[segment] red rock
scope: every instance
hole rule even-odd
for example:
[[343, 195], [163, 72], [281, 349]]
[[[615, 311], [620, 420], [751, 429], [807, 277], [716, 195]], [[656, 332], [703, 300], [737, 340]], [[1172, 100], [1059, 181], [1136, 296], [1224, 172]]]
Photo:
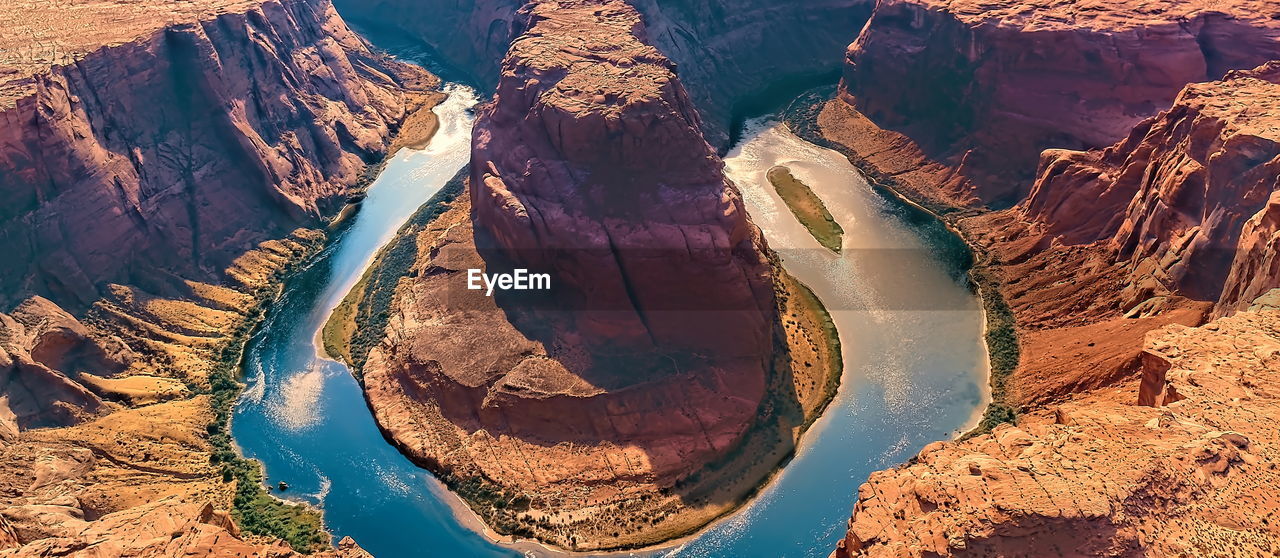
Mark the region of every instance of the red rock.
[[[1280, 368], [1280, 312], [1272, 308], [1240, 313], [1198, 328], [1171, 325], [1149, 336], [1144, 354], [1141, 404], [1105, 393], [1087, 395], [1057, 408], [1021, 417], [1017, 426], [1005, 425], [966, 441], [930, 443], [908, 464], [873, 474], [862, 487], [846, 535], [833, 555], [838, 558], [861, 556], [1202, 556], [1218, 554], [1260, 556], [1272, 553], [1278, 533], [1273, 518], [1280, 509], [1272, 496], [1280, 477], [1270, 458], [1279, 443], [1280, 394], [1274, 387]], [[1177, 397], [1150, 398], [1156, 392]]]
[[[840, 54], [866, 20], [874, 0], [811, 0], [781, 3], [771, 0], [633, 0], [629, 2], [642, 16], [650, 43], [677, 64], [681, 80], [702, 117], [704, 134], [715, 148], [727, 148], [733, 118], [744, 110], [763, 111], [795, 94], [794, 88], [768, 98], [769, 88], [788, 83], [814, 85], [829, 83], [825, 77], [838, 72]], [[509, 43], [525, 30], [525, 21], [514, 14], [526, 2], [513, 0], [484, 0], [437, 5], [405, 0], [338, 0], [337, 5], [345, 16], [370, 27], [375, 38], [381, 33], [407, 34], [425, 41], [486, 89], [497, 83], [501, 61]], [[397, 13], [395, 21], [387, 21], [386, 13]]]
[[24, 302], [8, 315], [0, 314], [0, 398], [3, 402], [0, 424], [0, 438], [11, 438], [20, 430], [37, 427], [64, 426], [78, 423], [107, 410], [102, 400], [74, 379], [87, 371], [101, 375], [108, 375], [122, 371], [133, 354], [117, 340], [95, 338], [84, 325], [48, 300], [36, 297]]
[[1248, 69], [1280, 56], [1280, 21], [1273, 19], [1274, 4], [1262, 0], [1123, 2], [1084, 0], [984, 1], [974, 0], [881, 0], [863, 32], [848, 50], [841, 96], [881, 126], [904, 131], [934, 156], [961, 169], [980, 201], [1003, 207], [1016, 203], [1028, 192], [1036, 159], [1045, 148], [1080, 149], [1107, 146], [1124, 137], [1135, 124], [1165, 108], [1185, 84], [1220, 78], [1228, 69]]
[[[366, 164], [385, 153], [389, 134], [405, 113], [397, 72], [410, 72], [407, 67], [376, 58], [324, 0], [279, 0], [172, 23], [152, 20], [119, 43], [98, 48], [80, 44], [74, 63], [47, 66], [22, 80], [4, 83], [0, 121], [0, 186], [7, 194], [0, 206], [0, 241], [11, 264], [0, 268], [0, 303], [12, 304], [21, 293], [39, 292], [73, 311], [82, 310], [100, 295], [106, 282], [140, 285], [160, 294], [175, 294], [182, 286], [176, 278], [211, 280], [235, 258], [265, 239], [282, 237], [301, 223], [312, 223], [341, 204]], [[104, 42], [119, 33], [102, 32]]]
[[508, 257], [535, 271], [549, 272], [560, 287], [559, 299], [576, 312], [568, 328], [602, 353], [701, 352], [721, 357], [749, 356], [769, 360], [774, 309], [772, 280], [763, 237], [747, 216], [736, 188], [723, 176], [722, 163], [702, 136], [699, 116], [665, 57], [645, 42], [646, 32], [635, 11], [621, 2], [588, 3], [546, 2], [527, 10], [529, 32], [512, 46], [494, 101], [478, 112], [472, 155], [471, 195], [477, 227], [490, 233]]
[[1027, 219], [1042, 224], [1046, 234], [1065, 244], [1086, 244], [1099, 241], [1125, 266], [1129, 279], [1122, 297], [1126, 309], [1153, 297], [1174, 293], [1217, 303], [1219, 314], [1242, 307], [1268, 290], [1279, 285], [1275, 200], [1280, 190], [1280, 135], [1276, 134], [1280, 106], [1280, 63], [1245, 72], [1233, 72], [1224, 80], [1187, 86], [1168, 110], [1138, 125], [1126, 140], [1104, 150], [1088, 152], [1046, 151], [1037, 181], [1022, 210]]

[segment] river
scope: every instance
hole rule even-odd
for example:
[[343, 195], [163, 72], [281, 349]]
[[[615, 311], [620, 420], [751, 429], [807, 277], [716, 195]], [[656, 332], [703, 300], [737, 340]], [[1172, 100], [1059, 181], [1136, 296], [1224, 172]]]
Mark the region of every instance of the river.
[[[809, 285], [828, 307], [840, 332], [845, 364], [842, 388], [825, 415], [809, 430], [795, 458], [745, 507], [689, 538], [636, 556], [826, 557], [842, 533], [859, 485], [870, 472], [904, 461], [930, 441], [948, 438], [971, 421], [984, 404], [987, 369], [979, 302], [966, 287], [960, 270], [939, 256], [938, 238], [896, 201], [876, 193], [841, 155], [805, 142], [772, 121], [749, 122], [740, 144], [726, 158], [726, 170], [742, 190], [750, 213], [790, 272]], [[442, 128], [424, 150], [402, 150], [387, 161], [355, 218], [305, 270], [293, 277], [246, 349], [245, 390], [235, 410], [231, 431], [244, 455], [264, 461], [269, 486], [283, 480], [291, 486], [284, 495], [322, 507], [327, 525], [336, 536], [350, 536], [379, 558], [430, 556], [552, 556], [560, 554], [530, 542], [502, 544], [485, 537], [473, 515], [430, 474], [409, 462], [382, 437], [350, 372], [344, 365], [318, 356], [316, 334], [331, 311], [355, 283], [379, 247], [468, 161], [473, 93], [465, 87], [449, 86], [450, 97], [436, 109]], [[763, 175], [776, 164], [785, 164], [820, 196], [845, 231], [843, 251], [839, 256], [821, 247], [783, 205]]]

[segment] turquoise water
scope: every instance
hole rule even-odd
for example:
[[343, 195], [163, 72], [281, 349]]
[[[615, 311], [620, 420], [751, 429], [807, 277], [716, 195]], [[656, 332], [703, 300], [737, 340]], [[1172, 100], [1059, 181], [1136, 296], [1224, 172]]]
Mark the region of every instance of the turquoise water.
[[[726, 160], [728, 172], [742, 190], [750, 212], [790, 271], [811, 287], [829, 307], [840, 330], [846, 366], [843, 387], [827, 413], [807, 435], [796, 458], [749, 505], [690, 538], [656, 550], [623, 554], [651, 556], [826, 557], [842, 533], [859, 484], [873, 471], [904, 461], [927, 443], [954, 435], [985, 401], [986, 356], [981, 344], [982, 320], [976, 299], [890, 201], [875, 194], [842, 156], [805, 143], [774, 123], [756, 120]], [[474, 517], [428, 473], [414, 466], [381, 437], [356, 383], [344, 365], [317, 356], [316, 335], [328, 314], [357, 280], [375, 252], [413, 212], [467, 163], [473, 93], [452, 85], [450, 98], [436, 109], [443, 127], [426, 150], [403, 150], [388, 161], [353, 221], [305, 271], [294, 277], [247, 348], [244, 390], [231, 429], [244, 454], [264, 461], [269, 485], [288, 482], [286, 496], [322, 507], [327, 525], [338, 536], [350, 536], [376, 556], [387, 558], [422, 556], [553, 556], [559, 553], [532, 543], [498, 544], [480, 533]], [[845, 230], [845, 251], [839, 256], [820, 248], [776, 198], [762, 176], [774, 164], [786, 164], [822, 198]]]

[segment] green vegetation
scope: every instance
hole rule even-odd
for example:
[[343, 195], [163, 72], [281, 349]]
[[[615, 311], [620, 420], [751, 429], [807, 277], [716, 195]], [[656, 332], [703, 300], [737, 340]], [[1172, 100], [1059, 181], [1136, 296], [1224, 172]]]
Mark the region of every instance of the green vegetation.
[[987, 331], [985, 335], [990, 361], [990, 383], [992, 400], [977, 427], [963, 436], [966, 438], [989, 432], [1001, 423], [1012, 423], [1016, 421], [1017, 411], [1007, 404], [1007, 382], [1019, 364], [1020, 350], [1014, 315], [999, 291], [997, 281], [986, 266], [979, 266], [972, 271], [971, 276], [981, 292], [987, 321]]
[[811, 188], [793, 175], [788, 167], [776, 166], [767, 171], [767, 177], [790, 210], [820, 244], [838, 254], [842, 247], [843, 230], [830, 213], [820, 198], [813, 192]]
[[332, 357], [344, 359], [358, 377], [371, 349], [380, 342], [388, 320], [395, 291], [400, 279], [407, 275], [417, 259], [417, 235], [450, 207], [451, 202], [463, 192], [465, 185], [466, 169], [457, 174], [416, 212], [389, 243], [381, 249], [360, 280], [339, 305], [324, 326], [322, 336], [326, 352]]
[[331, 541], [318, 512], [304, 505], [287, 503], [268, 494], [263, 482], [261, 462], [240, 456], [234, 446], [229, 429], [229, 421], [234, 404], [243, 386], [237, 379], [245, 346], [255, 327], [261, 322], [270, 304], [279, 293], [279, 285], [288, 271], [279, 274], [273, 282], [277, 287], [261, 289], [253, 293], [257, 304], [247, 312], [244, 320], [231, 334], [231, 341], [222, 348], [210, 378], [211, 394], [214, 420], [206, 426], [212, 448], [211, 461], [216, 465], [221, 464], [223, 482], [236, 482], [232, 513], [236, 522], [244, 532], [283, 539], [297, 551], [307, 553], [327, 547]]
[[964, 435], [962, 439], [989, 432], [1001, 423], [1014, 423], [1018, 412], [1008, 402], [1007, 381], [1017, 368], [1020, 358], [1019, 342], [1015, 318], [999, 290], [999, 280], [991, 273], [990, 264], [976, 265], [972, 247], [951, 224], [966, 214], [967, 209], [925, 200], [912, 199], [904, 193], [908, 191], [892, 176], [885, 174], [846, 146], [823, 137], [818, 124], [818, 116], [826, 102], [834, 96], [834, 89], [829, 86], [812, 90], [797, 98], [784, 113], [783, 119], [793, 133], [811, 143], [840, 152], [857, 168], [874, 188], [903, 207], [904, 217], [914, 225], [920, 226], [928, 242], [939, 249], [939, 257], [954, 268], [968, 273], [971, 282], [981, 295], [987, 322], [985, 338], [990, 360], [990, 380], [992, 399], [977, 427]]

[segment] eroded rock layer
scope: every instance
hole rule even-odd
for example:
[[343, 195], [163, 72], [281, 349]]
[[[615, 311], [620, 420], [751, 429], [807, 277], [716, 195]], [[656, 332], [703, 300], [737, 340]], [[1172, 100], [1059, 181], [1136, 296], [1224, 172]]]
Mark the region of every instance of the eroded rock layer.
[[874, 474], [862, 487], [847, 535], [834, 556], [978, 556], [1027, 554], [1073, 556], [1209, 555], [1260, 556], [1275, 553], [1280, 535], [1274, 491], [1280, 475], [1273, 465], [1280, 456], [1280, 390], [1280, 309], [1276, 305], [1272, 302], [1198, 328], [1171, 326], [1149, 334], [1138, 378], [1116, 395], [1096, 394], [1020, 419], [1018, 426], [999, 426], [994, 432], [959, 443], [941, 442], [929, 445], [907, 465]]
[[[707, 139], [717, 148], [727, 147], [732, 120], [740, 110], [769, 111], [785, 92], [770, 91], [774, 86], [788, 82], [806, 83], [838, 73], [840, 54], [864, 24], [873, 4], [873, 0], [826, 0], [782, 3], [768, 0], [717, 0], [713, 2], [680, 0], [635, 0], [627, 2], [642, 14], [650, 43], [679, 65], [678, 74], [702, 116]], [[524, 32], [527, 21], [515, 15], [525, 1], [509, 0], [485, 0], [431, 5], [403, 0], [338, 0], [342, 13], [374, 31], [408, 36], [428, 43], [485, 88], [496, 84], [501, 74], [500, 63], [510, 42]], [[385, 13], [397, 13], [396, 21], [388, 21]]]
[[739, 193], [723, 174], [723, 164], [702, 136], [699, 116], [673, 71], [673, 64], [646, 42], [646, 31], [634, 9], [621, 2], [543, 2], [526, 9], [529, 31], [512, 45], [495, 99], [477, 114], [472, 155], [471, 194], [477, 227], [492, 235], [496, 247], [517, 264], [550, 274], [560, 284], [558, 307], [575, 310], [566, 326], [599, 354], [702, 353], [767, 361], [771, 352], [770, 328], [775, 318], [771, 274], [762, 235], [748, 219]]
[[1184, 89], [1169, 109], [1135, 127], [1126, 140], [1104, 150], [1085, 152], [1050, 150], [1043, 155], [1036, 183], [1022, 210], [1026, 218], [1042, 226], [1046, 236], [1066, 245], [1099, 242], [1123, 264], [1128, 278], [1121, 302], [1127, 309], [1151, 298], [1175, 293], [1216, 303], [1220, 313], [1238, 309], [1280, 283], [1280, 244], [1276, 219], [1280, 179], [1280, 64], [1273, 63], [1251, 71], [1233, 72], [1221, 81], [1193, 84]]
[[1249, 69], [1280, 56], [1280, 22], [1275, 4], [1264, 0], [1125, 2], [1097, 2], [1090, 0], [1049, 0], [981, 2], [977, 0], [881, 0], [863, 32], [848, 50], [841, 95], [880, 126], [906, 132], [931, 155], [958, 168], [969, 181], [951, 184], [948, 194], [971, 203], [1014, 204], [1028, 192], [1039, 151], [1050, 147], [1075, 149], [1107, 146], [1125, 137], [1136, 123], [1166, 108], [1185, 84], [1221, 78], [1229, 69]]
[[[405, 91], [425, 89], [435, 83], [429, 74], [375, 55], [346, 26], [326, 0], [276, 0], [260, 3], [226, 3], [222, 10], [206, 6], [193, 15], [105, 2], [71, 10], [54, 2], [15, 10], [48, 24], [30, 33], [62, 33], [43, 43], [58, 54], [40, 64], [0, 68], [4, 96], [0, 107], [0, 188], [7, 194], [0, 206], [0, 241], [11, 264], [0, 269], [0, 303], [24, 292], [44, 295], [71, 311], [84, 310], [111, 282], [144, 286], [163, 295], [175, 293], [176, 277], [211, 281], [239, 255], [268, 238], [277, 238], [339, 207], [365, 167], [386, 152], [389, 137], [411, 103]], [[28, 19], [19, 19], [6, 39], [21, 39]]]

